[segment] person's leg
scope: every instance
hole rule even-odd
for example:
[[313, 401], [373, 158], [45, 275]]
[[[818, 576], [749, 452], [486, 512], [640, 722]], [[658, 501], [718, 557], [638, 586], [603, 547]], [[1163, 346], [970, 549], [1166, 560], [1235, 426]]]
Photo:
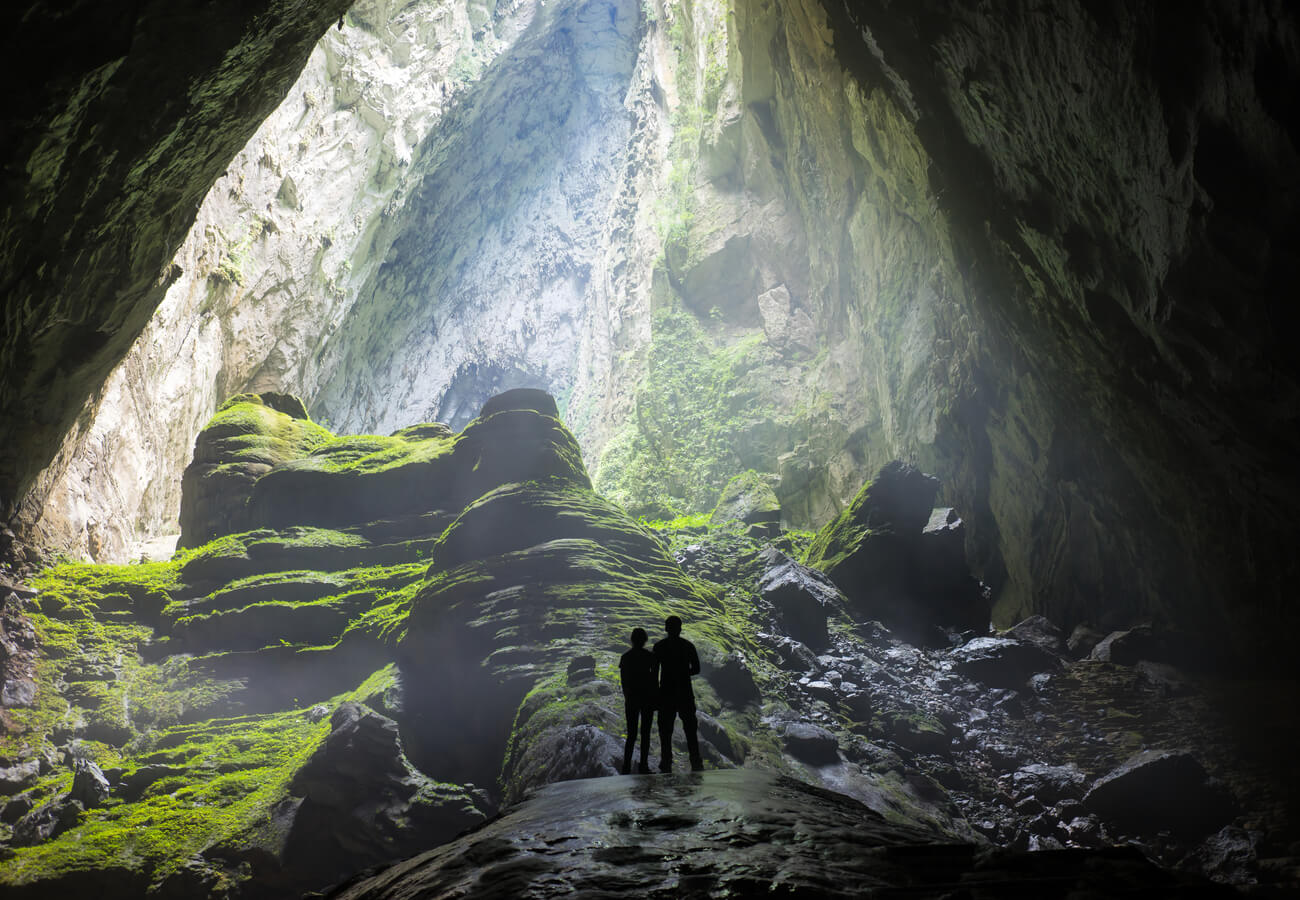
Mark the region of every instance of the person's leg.
[[698, 726], [695, 708], [693, 704], [682, 706], [679, 710], [682, 719], [684, 732], [689, 754], [692, 771], [702, 770], [703, 764], [698, 742], [697, 730]]
[[625, 743], [622, 774], [630, 774], [633, 751], [636, 738], [636, 731], [638, 715], [638, 707], [630, 702], [625, 702], [625, 712], [627, 728], [627, 735]]
[[638, 770], [641, 774], [649, 772], [648, 760], [650, 748], [651, 728], [654, 712], [654, 706], [646, 705], [640, 709], [640, 723], [641, 727], [640, 736], [640, 762]]
[[672, 757], [672, 736], [675, 722], [676, 710], [673, 705], [666, 703], [659, 708], [659, 729], [661, 745], [661, 757], [659, 767], [660, 772], [670, 772]]

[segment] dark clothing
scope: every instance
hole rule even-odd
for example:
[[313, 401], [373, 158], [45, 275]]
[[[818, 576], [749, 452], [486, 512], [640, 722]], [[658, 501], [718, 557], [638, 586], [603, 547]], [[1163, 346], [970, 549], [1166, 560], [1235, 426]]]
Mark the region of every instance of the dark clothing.
[[681, 717], [692, 768], [699, 769], [702, 765], [698, 741], [695, 702], [690, 679], [701, 670], [697, 652], [693, 644], [679, 635], [671, 635], [655, 644], [653, 654], [658, 666], [660, 703], [659, 712], [659, 727], [661, 742], [660, 771], [671, 771], [672, 737], [677, 716]]
[[622, 655], [620, 662], [620, 678], [625, 700], [625, 711], [627, 723], [627, 734], [625, 745], [623, 773], [629, 774], [639, 726], [641, 738], [640, 769], [648, 772], [648, 761], [651, 723], [656, 705], [657, 690], [656, 681], [656, 661], [654, 655], [643, 647], [634, 647]]
[[658, 667], [659, 687], [662, 696], [676, 699], [689, 698], [693, 707], [693, 694], [690, 678], [702, 671], [696, 649], [692, 643], [679, 635], [670, 635], [654, 644], [653, 656]]
[[657, 661], [655, 655], [643, 647], [633, 647], [622, 655], [619, 662], [621, 684], [624, 696], [630, 702], [653, 705], [657, 691]]

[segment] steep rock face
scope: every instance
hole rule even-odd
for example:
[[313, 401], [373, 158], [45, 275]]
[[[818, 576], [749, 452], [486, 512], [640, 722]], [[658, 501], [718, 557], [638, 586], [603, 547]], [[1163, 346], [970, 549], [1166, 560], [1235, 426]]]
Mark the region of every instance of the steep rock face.
[[1294, 578], [1294, 557], [1274, 540], [1298, 489], [1294, 470], [1297, 381], [1295, 363], [1274, 323], [1299, 265], [1293, 243], [1276, 239], [1297, 224], [1294, 98], [1298, 60], [1295, 16], [1272, 3], [1135, 12], [1116, 4], [1069, 3], [1047, 15], [994, 15], [977, 5], [826, 4], [837, 53], [869, 94], [884, 97], [904, 114], [929, 165], [927, 190], [940, 212], [965, 292], [963, 332], [979, 339], [957, 344], [960, 380], [954, 383], [938, 442], [963, 506], [976, 511], [971, 533], [987, 574], [1001, 587], [1001, 611], [1039, 609], [1065, 622], [1147, 615], [1199, 629], [1227, 629], [1242, 646], [1254, 643], [1253, 624], [1279, 615], [1278, 588]]
[[313, 411], [350, 430], [388, 430], [415, 419], [436, 418], [462, 428], [489, 396], [511, 387], [544, 387], [561, 398], [573, 390], [581, 347], [609, 275], [603, 257], [610, 239], [633, 121], [625, 102], [637, 63], [640, 6], [632, 0], [582, 0], [541, 7], [529, 28], [502, 57], [475, 73], [477, 84], [446, 123], [419, 150], [423, 180], [395, 216], [397, 236], [370, 278], [359, 286], [358, 299], [325, 348], [316, 380], [306, 387]]
[[139, 539], [175, 534], [182, 486], [178, 474], [190, 461], [193, 437], [227, 396], [244, 391], [290, 391], [310, 398], [320, 353], [399, 230], [392, 220], [424, 175], [420, 145], [462, 100], [477, 72], [508, 47], [536, 11], [536, 4], [524, 3], [493, 9], [467, 2], [401, 4], [366, 0], [351, 7], [341, 28], [328, 29], [283, 100], [206, 191], [196, 219], [173, 261], [179, 273], [127, 358], [108, 379], [92, 422], [67, 438], [58, 463], [40, 475], [40, 487], [22, 522], [36, 541], [106, 562], [124, 560]]
[[88, 427], [87, 415], [112, 368], [121, 361], [178, 274], [169, 264], [205, 192], [291, 85], [316, 40], [348, 6], [346, 0], [319, 3], [276, 0], [230, 8], [203, 3], [145, 3], [123, 8], [42, 3], [28, 4], [4, 38], [3, 58], [22, 74], [10, 80], [22, 86], [3, 114], [5, 173], [0, 260], [5, 326], [0, 355], [0, 429], [6, 435], [0, 453], [0, 510], [8, 521], [24, 500], [28, 524], [37, 517], [47, 489], [30, 493], [36, 473], [50, 463], [68, 430]]

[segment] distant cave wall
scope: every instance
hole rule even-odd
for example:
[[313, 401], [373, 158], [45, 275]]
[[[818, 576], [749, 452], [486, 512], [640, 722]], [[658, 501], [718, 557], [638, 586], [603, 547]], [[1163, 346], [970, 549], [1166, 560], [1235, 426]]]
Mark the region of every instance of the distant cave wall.
[[69, 430], [83, 430], [106, 378], [145, 326], [176, 273], [167, 267], [207, 190], [289, 88], [319, 36], [350, 6], [350, 0], [274, 0], [236, 5], [166, 0], [125, 5], [94, 3], [33, 3], [10, 13], [0, 49], [14, 89], [0, 116], [5, 177], [0, 193], [0, 289], [4, 323], [0, 347], [0, 516], [21, 528], [39, 515], [44, 496], [32, 490], [36, 474], [52, 462]]
[[[402, 205], [391, 210], [381, 228], [395, 236], [371, 275], [357, 289], [357, 299], [316, 357], [306, 390], [312, 411], [347, 431], [387, 431], [436, 417], [448, 404], [448, 392], [470, 398], [456, 407], [475, 410], [497, 387], [541, 386], [565, 400], [573, 390], [596, 296], [608, 290], [604, 251], [613, 229], [634, 117], [625, 104], [637, 65], [641, 30], [640, 5], [632, 0], [582, 0], [543, 7], [507, 53], [468, 75], [475, 83], [447, 121], [423, 143], [415, 163], [423, 178]], [[505, 371], [517, 373], [508, 383], [496, 377]]]
[[1001, 616], [1041, 611], [1059, 620], [1113, 623], [1145, 615], [1182, 627], [1235, 637], [1241, 649], [1291, 615], [1281, 605], [1297, 573], [1285, 519], [1300, 497], [1297, 368], [1280, 325], [1297, 277], [1297, 187], [1296, 100], [1300, 74], [1295, 11], [1280, 3], [1158, 5], [1137, 12], [1120, 3], [1067, 3], [1013, 11], [970, 3], [826, 3], [837, 54], [867, 93], [882, 93], [911, 118], [963, 290], [956, 339], [969, 347], [936, 435], [937, 464], [958, 474], [952, 489], [977, 512], [976, 545], [986, 561], [1001, 557]]

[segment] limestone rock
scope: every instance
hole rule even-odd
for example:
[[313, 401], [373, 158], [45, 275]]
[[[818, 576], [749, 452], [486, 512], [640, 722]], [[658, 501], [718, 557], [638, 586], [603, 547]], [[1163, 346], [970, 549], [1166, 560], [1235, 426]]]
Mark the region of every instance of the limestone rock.
[[1035, 643], [1000, 637], [978, 637], [951, 651], [949, 655], [954, 664], [954, 669], [976, 680], [997, 688], [1023, 688], [1027, 680], [1034, 674], [1059, 668], [1059, 658]]
[[808, 550], [807, 565], [823, 570], [842, 591], [861, 618], [879, 619], [892, 628], [902, 629], [921, 640], [932, 639], [935, 625], [985, 633], [988, 626], [988, 605], [983, 593], [966, 568], [961, 522], [951, 510], [937, 510], [932, 518], [931, 506], [939, 481], [900, 461], [887, 463], [844, 512], [819, 532]]
[[482, 821], [486, 814], [471, 791], [458, 786], [433, 782], [411, 767], [404, 755], [396, 722], [353, 703], [343, 703], [331, 714], [331, 733], [294, 778], [289, 791], [303, 799], [294, 811], [283, 851], [286, 866], [311, 872], [316, 881], [336, 879], [373, 864], [395, 859], [440, 842]]
[[832, 764], [839, 761], [838, 742], [834, 735], [825, 729], [815, 725], [800, 722], [787, 725], [782, 734], [783, 744], [787, 752], [801, 761], [814, 765]]
[[779, 525], [781, 518], [781, 509], [775, 493], [765, 476], [751, 470], [732, 478], [724, 488], [710, 518], [710, 524], [717, 526], [732, 521], [748, 525]]
[[40, 774], [40, 765], [37, 759], [29, 759], [0, 769], [0, 796], [6, 796], [16, 794], [32, 786]]
[[110, 785], [102, 770], [93, 761], [78, 757], [73, 764], [74, 778], [68, 798], [78, 803], [86, 810], [102, 805], [108, 798], [110, 791]]
[[29, 678], [10, 678], [3, 681], [3, 686], [0, 690], [0, 706], [7, 708], [19, 708], [32, 706], [35, 702], [37, 691], [37, 684]]
[[85, 810], [79, 802], [66, 796], [60, 796], [45, 803], [25, 815], [15, 823], [11, 843], [16, 846], [33, 846], [52, 839], [75, 825]]
[[1089, 810], [1122, 828], [1142, 832], [1167, 829], [1179, 833], [1208, 833], [1226, 824], [1236, 813], [1236, 801], [1226, 789], [1210, 779], [1202, 766], [1190, 752], [1183, 750], [1147, 750], [1135, 755], [1111, 772], [1096, 781], [1082, 800]]
[[304, 457], [329, 437], [328, 431], [307, 419], [300, 400], [273, 394], [269, 403], [256, 394], [243, 394], [228, 399], [196, 439], [193, 460], [185, 470], [182, 486], [180, 547], [195, 547], [220, 535], [249, 529], [247, 504], [256, 481], [279, 464]]
[[758, 304], [764, 332], [769, 342], [781, 352], [793, 355], [810, 355], [816, 352], [818, 343], [814, 323], [806, 311], [801, 308], [794, 308], [788, 288], [783, 283], [759, 295]]
[[1084, 624], [1080, 624], [1073, 629], [1067, 641], [1067, 648], [1071, 656], [1077, 659], [1089, 656], [1095, 647], [1105, 636], [1101, 633]]
[[1055, 654], [1064, 654], [1066, 647], [1060, 629], [1044, 616], [1036, 615], [1025, 619], [1003, 632], [1000, 636], [1035, 644], [1043, 649]]
[[1176, 652], [1171, 647], [1168, 636], [1158, 631], [1150, 625], [1140, 625], [1129, 629], [1112, 632], [1096, 644], [1089, 655], [1091, 659], [1123, 665], [1133, 665], [1144, 659], [1159, 662], [1168, 662]]
[[837, 590], [821, 578], [816, 572], [773, 550], [769, 557], [774, 564], [760, 576], [758, 587], [759, 594], [771, 603], [781, 616], [786, 631], [791, 637], [815, 650], [824, 649], [828, 644], [827, 618], [841, 607], [842, 599]]
[[[907, 892], [959, 883], [978, 884], [977, 896], [990, 898], [1108, 896], [1201, 890], [1214, 897], [1213, 888], [1172, 878], [1132, 851], [1055, 853], [1047, 866], [1039, 856], [1003, 851], [976, 851], [974, 845], [938, 840], [928, 832], [894, 823], [847, 796], [755, 770], [737, 769], [666, 777], [624, 776], [549, 785], [493, 822], [450, 843], [379, 872], [363, 874], [331, 895], [336, 900], [389, 900], [410, 896], [463, 896], [493, 900], [519, 897], [521, 878], [526, 878], [530, 895], [541, 897], [600, 895], [614, 889], [687, 898], [767, 895], [775, 885], [790, 896], [833, 898], [861, 897], [864, 884]], [[685, 855], [694, 862], [689, 878], [674, 863]], [[580, 827], [583, 839], [557, 842], [555, 836], [571, 834]], [[780, 835], [799, 834], [799, 841], [783, 843]]]

